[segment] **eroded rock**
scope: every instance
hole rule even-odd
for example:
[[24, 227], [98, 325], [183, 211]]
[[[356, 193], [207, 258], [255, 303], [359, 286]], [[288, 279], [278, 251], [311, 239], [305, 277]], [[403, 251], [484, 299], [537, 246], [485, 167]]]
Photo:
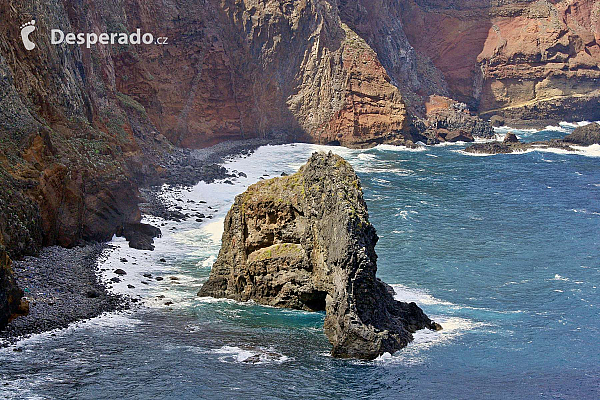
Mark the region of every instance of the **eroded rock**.
[[600, 144], [600, 124], [596, 123], [592, 123], [588, 125], [582, 126], [577, 128], [570, 134], [566, 136], [563, 140], [568, 143], [579, 145], [587, 146], [596, 144]]
[[26, 303], [22, 304], [21, 299], [23, 295], [23, 291], [17, 287], [11, 266], [11, 261], [4, 247], [0, 246], [0, 329], [3, 329], [10, 320], [19, 314], [26, 313]]
[[247, 191], [237, 197], [226, 218], [221, 250], [208, 280], [200, 290], [199, 295], [243, 301], [253, 300], [258, 303], [272, 306], [315, 311], [327, 311], [324, 326], [326, 335], [333, 346], [332, 353], [335, 357], [372, 359], [386, 352], [392, 353], [408, 344], [413, 338], [412, 334], [421, 328], [441, 329], [440, 325], [431, 321], [415, 303], [408, 304], [394, 300], [392, 288], [376, 278], [376, 260], [375, 245], [378, 240], [375, 228], [370, 224], [360, 182], [352, 168], [344, 159], [334, 154], [315, 153], [303, 167], [294, 175], [262, 181], [249, 187]]

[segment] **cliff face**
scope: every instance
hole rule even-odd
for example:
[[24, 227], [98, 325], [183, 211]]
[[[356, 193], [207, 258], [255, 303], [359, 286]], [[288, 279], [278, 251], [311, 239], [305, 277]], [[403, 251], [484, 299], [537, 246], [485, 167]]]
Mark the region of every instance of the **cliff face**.
[[544, 0], [468, 1], [402, 0], [402, 19], [406, 34], [414, 49], [428, 58], [442, 74], [452, 97], [468, 104], [485, 118], [497, 113], [510, 119], [537, 120], [541, 119], [576, 120], [600, 118], [598, 107], [600, 68], [600, 2], [596, 0], [580, 0], [548, 1]]
[[303, 167], [294, 175], [257, 183], [237, 197], [226, 218], [221, 250], [208, 279], [198, 295], [230, 298], [241, 301], [253, 300], [259, 303], [273, 306], [316, 311], [326, 311], [325, 332], [333, 346], [332, 352], [334, 356], [372, 359], [386, 352], [392, 353], [407, 345], [416, 330], [425, 328], [436, 329], [442, 328], [428, 319], [416, 304], [394, 301], [392, 288], [376, 278], [376, 262], [375, 245], [378, 239], [374, 227], [369, 223], [367, 210], [358, 178], [348, 163], [340, 157], [332, 154], [315, 153]]
[[[229, 139], [272, 137], [367, 147], [382, 142], [399, 143], [428, 139], [465, 137], [463, 127], [476, 134], [489, 134], [490, 129], [459, 107], [430, 115], [429, 105], [439, 95], [462, 101], [483, 115], [502, 114], [510, 118], [598, 119], [599, 1], [535, 1], [343, 0], [182, 0], [166, 2], [155, 0], [74, 1], [11, 0], [0, 3], [0, 181], [1, 236], [12, 257], [34, 252], [43, 244], [72, 245], [81, 239], [107, 240], [122, 224], [138, 220], [136, 184], [158, 177], [162, 158], [174, 145], [198, 148]], [[129, 33], [138, 30], [169, 39], [167, 45], [96, 45], [91, 47], [50, 44], [50, 30], [56, 27], [66, 32]], [[27, 52], [21, 41], [19, 25], [34, 18], [36, 22], [30, 37], [37, 47]], [[429, 132], [440, 128], [449, 132]]]
[[[154, 174], [152, 152], [160, 149], [152, 134], [153, 128], [142, 107], [132, 99], [117, 92], [114, 80], [114, 64], [106, 48], [97, 48], [90, 51], [74, 47], [49, 45], [49, 28], [60, 28], [66, 31], [85, 31], [92, 28], [97, 15], [91, 3], [77, 9], [69, 2], [32, 1], [27, 3], [5, 2], [0, 5], [0, 177], [2, 188], [0, 192], [0, 228], [1, 240], [13, 257], [35, 253], [41, 245], [60, 244], [69, 247], [81, 239], [92, 240], [109, 240], [118, 226], [138, 218], [136, 181]], [[36, 18], [36, 31], [30, 35], [38, 47], [29, 53], [23, 46], [17, 22], [27, 18]], [[82, 21], [90, 21], [90, 26], [81, 26]]]
[[151, 120], [173, 143], [186, 147], [202, 147], [225, 140], [262, 136], [281, 136], [324, 143], [335, 140], [350, 144], [367, 140], [382, 133], [407, 129], [408, 123], [404, 102], [397, 87], [392, 84], [375, 51], [342, 22], [335, 2], [319, 0], [291, 1], [196, 1], [180, 1], [168, 8], [141, 1], [124, 3], [118, 13], [106, 12], [111, 15], [124, 15], [118, 23], [131, 28], [139, 25], [144, 31], [163, 32], [173, 44], [163, 48], [152, 46], [141, 46], [136, 49], [136, 56], [129, 50], [115, 57], [117, 88], [143, 104]]
[[4, 328], [11, 318], [20, 312], [19, 308], [21, 304], [21, 298], [23, 295], [23, 291], [18, 288], [14, 280], [11, 265], [11, 261], [3, 246], [0, 246], [0, 330]]

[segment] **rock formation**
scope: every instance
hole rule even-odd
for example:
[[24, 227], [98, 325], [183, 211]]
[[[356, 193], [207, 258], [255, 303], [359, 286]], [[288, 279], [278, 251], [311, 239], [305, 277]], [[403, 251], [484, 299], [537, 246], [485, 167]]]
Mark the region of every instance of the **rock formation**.
[[[542, 119], [599, 120], [600, 7], [595, 0], [505, 0], [501, 1], [381, 0], [243, 0], [175, 0], [166, 5], [159, 0], [59, 1], [0, 2], [0, 216], [0, 236], [11, 258], [36, 253], [42, 245], [72, 246], [83, 240], [108, 240], [122, 225], [139, 222], [138, 185], [160, 180], [173, 145], [192, 148], [208, 146], [226, 140], [260, 137], [364, 147], [385, 143], [413, 146], [419, 141], [431, 143], [489, 135], [491, 127], [479, 117], [501, 116], [509, 123]], [[50, 30], [59, 28], [65, 32], [130, 33], [138, 29], [169, 40], [166, 45], [51, 45]], [[28, 52], [21, 41], [19, 26], [33, 19], [37, 20], [30, 38], [37, 46]]]
[[596, 144], [600, 144], [600, 124], [596, 123], [592, 123], [587, 125], [578, 127], [570, 134], [563, 139], [565, 142], [577, 145], [587, 146]]
[[378, 239], [375, 229], [369, 222], [367, 210], [359, 180], [352, 168], [343, 158], [333, 154], [315, 153], [296, 174], [259, 182], [237, 197], [226, 218], [221, 250], [208, 280], [200, 290], [199, 295], [234, 299], [240, 301], [252, 300], [270, 306], [326, 312], [324, 327], [326, 334], [333, 346], [333, 356], [372, 359], [386, 352], [392, 353], [408, 344], [412, 339], [412, 333], [419, 329], [442, 329], [439, 325], [431, 321], [415, 303], [407, 304], [394, 300], [392, 288], [376, 278], [376, 260], [375, 245]]
[[[600, 96], [599, 78], [600, 46], [600, 2], [593, 0], [513, 0], [493, 1], [471, 0], [464, 1], [428, 0], [401, 0], [400, 5], [404, 32], [415, 52], [431, 62], [442, 77], [449, 97], [465, 103], [485, 117], [496, 115], [504, 116], [510, 126], [522, 121], [559, 120], [600, 120], [600, 110], [597, 106]], [[432, 69], [421, 67], [425, 72]], [[430, 90], [423, 84], [423, 90]], [[543, 128], [544, 122], [538, 122]]]
[[465, 150], [466, 152], [488, 154], [508, 154], [517, 152], [521, 152], [535, 148], [554, 148], [573, 152], [579, 150], [578, 146], [588, 146], [600, 144], [600, 124], [594, 123], [576, 128], [573, 132], [562, 139], [555, 139], [544, 141], [538, 141], [526, 143], [520, 142], [514, 133], [508, 132], [502, 143], [497, 142], [479, 143], [468, 146]]
[[3, 246], [0, 246], [0, 330], [4, 328], [9, 321], [15, 316], [24, 312], [25, 304], [20, 303], [23, 295], [23, 291], [17, 287], [13, 276], [13, 272], [11, 268], [11, 261], [6, 251]]

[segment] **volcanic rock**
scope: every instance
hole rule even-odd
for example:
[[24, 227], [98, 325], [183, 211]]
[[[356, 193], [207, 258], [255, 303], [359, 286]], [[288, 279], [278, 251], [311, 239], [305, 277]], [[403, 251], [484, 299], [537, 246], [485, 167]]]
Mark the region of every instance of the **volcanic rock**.
[[515, 134], [509, 131], [503, 141], [505, 143], [519, 143], [519, 140]]
[[251, 300], [264, 305], [314, 311], [326, 311], [324, 330], [333, 347], [332, 355], [345, 358], [373, 359], [386, 352], [392, 353], [406, 346], [413, 338], [412, 334], [421, 328], [442, 329], [439, 325], [431, 321], [415, 303], [408, 304], [394, 300], [392, 288], [376, 278], [376, 259], [375, 246], [378, 240], [375, 228], [370, 224], [360, 182], [352, 168], [344, 159], [334, 154], [315, 153], [303, 167], [294, 175], [262, 181], [249, 187], [247, 191], [237, 197], [226, 218], [221, 250], [208, 280], [200, 290], [199, 295], [243, 301]]
[[160, 229], [151, 225], [142, 223], [128, 223], [123, 226], [122, 230], [118, 234], [125, 237], [129, 242], [130, 247], [141, 250], [154, 250], [153, 242], [154, 242], [153, 238], [160, 237], [162, 233]]
[[600, 124], [596, 123], [594, 123], [587, 125], [578, 127], [570, 134], [566, 136], [563, 140], [566, 142], [579, 145], [587, 146], [595, 144], [600, 144]]
[[11, 261], [4, 247], [0, 246], [0, 330], [4, 328], [9, 321], [17, 315], [25, 312], [25, 307], [21, 307], [21, 299], [23, 295], [23, 291], [17, 287], [11, 266]]

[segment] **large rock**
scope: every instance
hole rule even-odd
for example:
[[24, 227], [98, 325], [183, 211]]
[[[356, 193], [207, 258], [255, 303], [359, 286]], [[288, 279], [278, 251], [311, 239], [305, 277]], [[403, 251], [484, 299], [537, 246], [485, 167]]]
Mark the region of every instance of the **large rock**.
[[587, 125], [576, 128], [572, 133], [566, 136], [563, 140], [566, 142], [574, 144], [587, 146], [595, 144], [600, 144], [600, 124], [596, 123], [591, 124]]
[[392, 353], [405, 346], [413, 339], [412, 333], [422, 328], [441, 329], [439, 325], [431, 321], [415, 303], [407, 304], [394, 300], [392, 288], [376, 278], [376, 260], [375, 245], [378, 239], [375, 229], [369, 222], [360, 182], [352, 168], [343, 158], [332, 154], [315, 153], [296, 174], [259, 182], [237, 197], [226, 218], [221, 250], [208, 280], [200, 290], [199, 295], [243, 301], [251, 300], [270, 306], [326, 312], [324, 327], [326, 334], [333, 346], [333, 356], [372, 359], [386, 352]]
[[23, 291], [16, 286], [11, 265], [11, 261], [3, 246], [0, 246], [0, 330], [5, 328], [6, 324], [17, 315], [22, 312], [21, 299], [23, 295]]
[[126, 223], [117, 234], [124, 237], [129, 241], [129, 247], [141, 250], [154, 250], [154, 238], [161, 237], [162, 233], [160, 229], [149, 224], [139, 223]]

